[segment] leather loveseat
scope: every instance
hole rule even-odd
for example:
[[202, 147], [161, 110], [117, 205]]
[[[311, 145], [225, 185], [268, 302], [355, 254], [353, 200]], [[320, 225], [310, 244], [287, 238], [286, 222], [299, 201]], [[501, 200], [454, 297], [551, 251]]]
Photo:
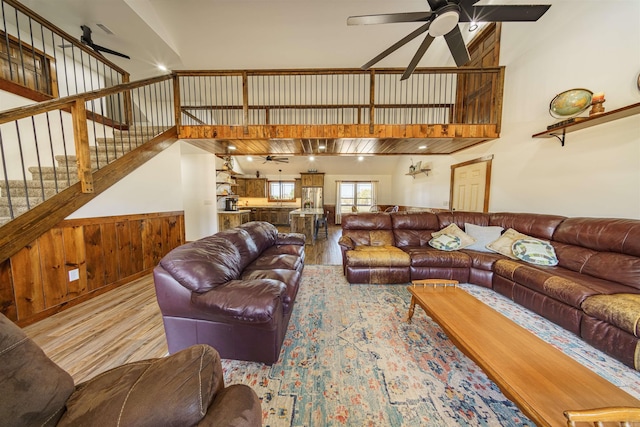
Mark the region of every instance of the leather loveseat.
[[154, 270], [154, 279], [157, 298], [162, 314], [170, 354], [195, 344], [208, 344], [217, 349], [222, 358], [253, 361], [271, 364], [277, 361], [291, 315], [301, 279], [305, 256], [305, 236], [298, 233], [278, 233], [277, 228], [270, 223], [254, 221], [181, 246], [168, 253]]
[[57, 365], [19, 328], [0, 313], [0, 381], [2, 392], [0, 400], [0, 425], [5, 426], [104, 426], [108, 425], [131, 426], [239, 426], [256, 427], [262, 425], [262, 412], [259, 398], [251, 388], [245, 385], [224, 386], [223, 374], [219, 354], [212, 348], [205, 345], [194, 346], [166, 358], [144, 360], [116, 367], [75, 386], [72, 377]]
[[[640, 371], [640, 221], [631, 219], [569, 218], [563, 216], [519, 213], [428, 212], [412, 213], [343, 215], [341, 245], [344, 272], [349, 283], [406, 283], [412, 280], [431, 278], [444, 278], [488, 287], [554, 322], [631, 367]], [[467, 249], [444, 251], [428, 246], [433, 234], [454, 223], [464, 231], [466, 223], [484, 227], [500, 227], [504, 230], [513, 229], [528, 236], [550, 242], [557, 256], [558, 264], [554, 266], [535, 265], [495, 253]]]

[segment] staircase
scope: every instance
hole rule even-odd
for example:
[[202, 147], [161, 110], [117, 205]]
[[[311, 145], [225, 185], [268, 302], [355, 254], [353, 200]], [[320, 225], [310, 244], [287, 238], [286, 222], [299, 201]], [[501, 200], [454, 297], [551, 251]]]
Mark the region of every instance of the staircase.
[[[77, 171], [77, 159], [75, 155], [65, 155], [54, 155], [56, 166], [34, 166], [26, 168], [31, 175], [31, 179], [23, 180], [0, 181], [0, 226], [1, 226], [79, 181]], [[167, 128], [161, 127], [142, 126], [131, 128], [127, 131], [113, 130], [113, 137], [107, 138], [96, 138], [96, 145], [90, 147], [92, 170], [95, 171], [109, 164], [148, 141]]]

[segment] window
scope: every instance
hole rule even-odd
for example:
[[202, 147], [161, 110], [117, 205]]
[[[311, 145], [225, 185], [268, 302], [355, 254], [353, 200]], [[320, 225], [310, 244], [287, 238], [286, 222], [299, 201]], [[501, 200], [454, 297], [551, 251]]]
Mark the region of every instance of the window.
[[10, 35], [0, 31], [0, 78], [26, 87], [41, 93], [52, 96], [57, 96], [57, 89], [52, 74], [53, 59], [47, 55]]
[[268, 186], [268, 201], [295, 201], [295, 181], [269, 181]]
[[358, 212], [368, 212], [373, 205], [374, 191], [372, 182], [368, 181], [364, 182], [344, 182], [340, 184], [340, 209], [342, 213], [352, 212], [354, 205]]

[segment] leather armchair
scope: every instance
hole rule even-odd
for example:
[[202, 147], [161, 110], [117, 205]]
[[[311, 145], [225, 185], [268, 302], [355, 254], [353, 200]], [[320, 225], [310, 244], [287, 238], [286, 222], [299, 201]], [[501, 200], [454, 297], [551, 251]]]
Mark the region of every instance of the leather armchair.
[[195, 345], [168, 357], [131, 363], [112, 369], [76, 386], [69, 374], [57, 365], [19, 328], [0, 313], [0, 381], [3, 393], [0, 403], [0, 418], [3, 426], [69, 426], [92, 425], [151, 426], [261, 426], [261, 410], [259, 398], [250, 387], [243, 385], [224, 386], [220, 358], [216, 350], [206, 345]]

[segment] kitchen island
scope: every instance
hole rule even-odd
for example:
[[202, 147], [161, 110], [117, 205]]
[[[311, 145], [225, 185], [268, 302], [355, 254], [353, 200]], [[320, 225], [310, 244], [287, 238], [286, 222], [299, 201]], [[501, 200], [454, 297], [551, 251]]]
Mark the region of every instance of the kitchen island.
[[244, 209], [246, 210], [228, 211], [220, 211], [218, 214], [218, 231], [221, 231], [236, 227], [242, 224], [250, 221], [250, 217], [251, 209]]
[[312, 245], [315, 243], [315, 226], [316, 220], [324, 215], [323, 209], [317, 208], [306, 208], [304, 209], [297, 209], [290, 212], [289, 211], [290, 225], [291, 232], [301, 233], [305, 235], [305, 243]]

